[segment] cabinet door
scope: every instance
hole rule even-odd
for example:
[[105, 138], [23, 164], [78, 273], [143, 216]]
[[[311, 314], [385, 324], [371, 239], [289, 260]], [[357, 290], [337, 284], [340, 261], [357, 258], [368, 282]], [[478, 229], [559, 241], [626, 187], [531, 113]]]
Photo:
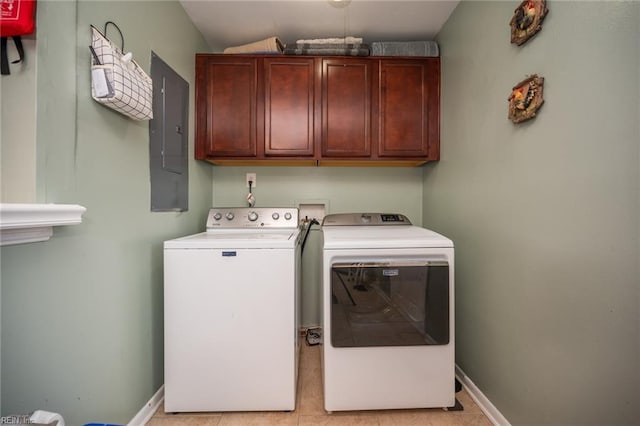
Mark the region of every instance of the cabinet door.
[[264, 124], [265, 128], [264, 141], [264, 157], [277, 156], [314, 156], [314, 102], [315, 98], [314, 81], [314, 58], [264, 58]]
[[204, 55], [198, 55], [196, 61], [197, 80], [196, 87], [197, 110], [196, 143], [196, 158], [203, 159], [209, 157], [241, 157], [256, 156], [257, 124], [256, 120], [257, 74], [257, 59], [240, 57], [211, 57]]
[[330, 58], [322, 60], [322, 157], [369, 157], [371, 153], [371, 100], [373, 71], [373, 64], [371, 60], [352, 58]]
[[436, 58], [413, 60], [380, 60], [380, 86], [378, 112], [379, 121], [378, 152], [379, 157], [422, 157], [432, 159], [438, 159], [439, 119], [439, 64]]

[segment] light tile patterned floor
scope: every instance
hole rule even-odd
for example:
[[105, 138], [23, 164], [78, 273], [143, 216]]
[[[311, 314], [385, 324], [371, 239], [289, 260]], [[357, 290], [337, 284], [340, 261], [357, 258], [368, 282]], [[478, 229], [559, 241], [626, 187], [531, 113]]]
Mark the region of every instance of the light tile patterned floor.
[[338, 412], [329, 414], [324, 411], [321, 381], [320, 346], [308, 346], [303, 344], [301, 353], [296, 410], [292, 412], [255, 412], [213, 413], [190, 413], [170, 414], [163, 412], [165, 407], [161, 406], [147, 426], [219, 426], [236, 425], [240, 426], [261, 425], [317, 425], [410, 426], [414, 425], [429, 426], [433, 425], [462, 426], [492, 426], [490, 422], [464, 389], [455, 395], [465, 410], [458, 412], [448, 412], [438, 409], [392, 410]]

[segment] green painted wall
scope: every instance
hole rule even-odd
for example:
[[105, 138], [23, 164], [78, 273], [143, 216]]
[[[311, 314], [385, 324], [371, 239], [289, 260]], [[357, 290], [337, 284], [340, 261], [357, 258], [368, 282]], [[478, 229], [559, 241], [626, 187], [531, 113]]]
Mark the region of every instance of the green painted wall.
[[[257, 186], [254, 191], [257, 206], [297, 206], [301, 203], [324, 203], [327, 207], [326, 213], [361, 212], [396, 212], [406, 214], [412, 222], [419, 225], [422, 219], [422, 168], [369, 168], [315, 167], [219, 167], [215, 166], [213, 174], [213, 204], [217, 206], [245, 206], [247, 192], [245, 174], [254, 171], [257, 175]], [[303, 300], [302, 313], [303, 325], [310, 326], [319, 324], [320, 244], [319, 226], [315, 226], [310, 234], [303, 258]]]
[[148, 122], [135, 122], [94, 102], [90, 96], [89, 63], [90, 23], [101, 28], [106, 20], [116, 21], [125, 35], [125, 50], [133, 51], [135, 59], [148, 73], [152, 49], [190, 83], [189, 157], [193, 159], [194, 52], [209, 50], [178, 2], [160, 1], [153, 2], [45, 1], [38, 4], [36, 120], [37, 124], [37, 195], [39, 202], [76, 203], [88, 208], [81, 225], [57, 228], [51, 241], [1, 248], [2, 316], [2, 414], [24, 414], [40, 408], [61, 413], [70, 426], [93, 422], [127, 423], [163, 384], [162, 242], [167, 239], [201, 231], [211, 199], [212, 167], [190, 160], [189, 211], [184, 213], [150, 213]]
[[224, 167], [214, 166], [213, 187], [213, 201], [216, 206], [226, 205], [235, 206], [246, 205], [245, 197], [248, 192], [245, 176], [246, 172], [255, 172], [257, 176], [257, 186], [253, 192], [256, 198], [256, 206], [294, 206], [299, 202], [324, 200], [328, 203], [329, 213], [336, 213], [356, 211], [402, 211], [414, 222], [420, 222], [422, 214], [422, 173], [420, 168], [322, 167]]
[[[640, 202], [640, 2], [548, 2], [550, 11], [539, 34], [520, 47], [510, 44], [508, 23], [519, 2], [464, 1], [458, 6], [439, 35], [442, 57], [442, 160], [424, 168], [424, 226], [436, 228], [452, 238], [456, 245], [457, 363], [512, 424], [587, 425], [637, 424], [640, 413], [640, 253], [639, 248]], [[535, 120], [515, 126], [507, 118], [507, 98], [513, 86], [532, 72], [545, 77], [544, 96], [546, 101]]]
[[[19, 64], [10, 64], [11, 75], [4, 75], [0, 77], [0, 202], [27, 203], [34, 202], [36, 198], [35, 116], [36, 41], [34, 36], [24, 36], [23, 41], [23, 47], [25, 51], [25, 60]], [[10, 62], [18, 57], [13, 41], [8, 40], [8, 56]]]

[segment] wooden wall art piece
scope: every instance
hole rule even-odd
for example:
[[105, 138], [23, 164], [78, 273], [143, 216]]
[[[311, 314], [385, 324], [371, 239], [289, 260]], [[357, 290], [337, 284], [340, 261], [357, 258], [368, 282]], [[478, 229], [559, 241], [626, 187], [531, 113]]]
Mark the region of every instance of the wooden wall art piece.
[[508, 116], [511, 121], [516, 124], [530, 119], [536, 116], [536, 113], [544, 102], [543, 95], [543, 90], [544, 78], [534, 74], [517, 84], [512, 90], [511, 94], [508, 99], [509, 103], [509, 112]]
[[510, 22], [511, 30], [511, 43], [515, 43], [519, 46], [523, 44], [537, 33], [542, 28], [541, 24], [548, 11], [545, 0], [525, 0], [514, 10], [514, 14]]

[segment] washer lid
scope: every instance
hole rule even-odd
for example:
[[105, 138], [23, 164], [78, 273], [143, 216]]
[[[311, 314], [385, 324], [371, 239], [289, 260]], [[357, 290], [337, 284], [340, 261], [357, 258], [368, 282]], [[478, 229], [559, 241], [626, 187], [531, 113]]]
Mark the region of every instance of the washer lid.
[[232, 229], [222, 230], [209, 231], [164, 242], [164, 249], [239, 249], [243, 248], [254, 249], [294, 248], [299, 234], [299, 229], [275, 230], [276, 229], [246, 230]]
[[353, 248], [364, 249], [391, 248], [454, 248], [453, 242], [446, 237], [435, 232], [416, 226], [326, 226], [322, 228], [324, 241], [324, 249], [349, 249]]

